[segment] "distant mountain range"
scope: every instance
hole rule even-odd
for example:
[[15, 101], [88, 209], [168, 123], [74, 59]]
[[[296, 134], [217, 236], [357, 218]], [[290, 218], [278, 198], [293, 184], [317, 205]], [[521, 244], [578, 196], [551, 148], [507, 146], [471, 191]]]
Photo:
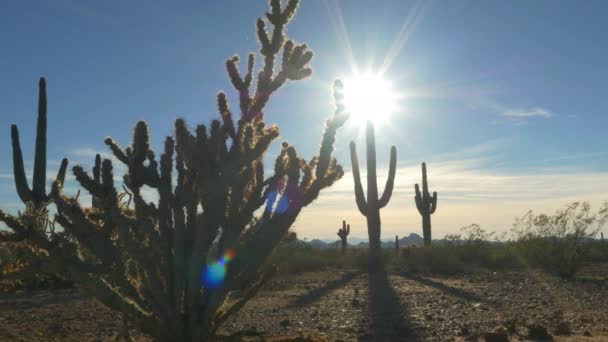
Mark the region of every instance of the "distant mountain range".
[[[307, 244], [314, 248], [319, 249], [340, 248], [340, 240], [330, 241], [326, 241], [318, 239], [314, 239], [310, 241], [306, 241], [298, 240], [298, 244]], [[418, 246], [423, 246], [423, 238], [419, 235], [415, 233], [411, 233], [409, 236], [401, 238], [399, 240], [400, 247], [404, 247], [413, 245]], [[352, 239], [348, 239], [348, 246], [352, 248], [368, 248], [368, 241], [358, 238], [354, 238]], [[394, 248], [395, 243], [394, 239], [389, 241], [381, 241], [381, 248]]]

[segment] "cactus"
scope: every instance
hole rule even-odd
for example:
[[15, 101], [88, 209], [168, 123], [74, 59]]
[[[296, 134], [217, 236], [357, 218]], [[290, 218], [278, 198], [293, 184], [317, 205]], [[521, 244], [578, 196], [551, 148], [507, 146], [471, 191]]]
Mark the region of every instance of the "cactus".
[[391, 147], [388, 179], [382, 196], [378, 199], [378, 192], [376, 176], [376, 154], [374, 130], [372, 123], [368, 122], [366, 128], [367, 173], [367, 199], [364, 194], [360, 176], [356, 147], [355, 143], [351, 141], [350, 146], [351, 163], [352, 165], [355, 188], [356, 201], [359, 211], [366, 217], [367, 221], [369, 241], [369, 263], [372, 270], [378, 266], [380, 261], [380, 253], [381, 243], [380, 239], [381, 233], [380, 209], [386, 206], [391, 198], [396, 170], [396, 150], [395, 145]]
[[[296, 45], [284, 37], [284, 28], [295, 12], [299, 0], [289, 0], [284, 8], [279, 0], [271, 0], [267, 20], [273, 27], [271, 34], [266, 29], [267, 21], [257, 20], [258, 36], [264, 61], [253, 96], [249, 92], [253, 76], [254, 58], [250, 55], [246, 74], [242, 78], [236, 66], [237, 58], [232, 58], [225, 63], [232, 83], [239, 93], [241, 118], [235, 123], [224, 92], [217, 95], [221, 120], [214, 120], [209, 128], [201, 124], [191, 133], [183, 119], [176, 120], [174, 135], [165, 139], [164, 149], [159, 161], [151, 149], [147, 124], [143, 122], [136, 123], [131, 146], [123, 149], [109, 137], [105, 142], [116, 158], [127, 166], [123, 183], [133, 197], [133, 208], [125, 208], [115, 187], [112, 161], [97, 157], [93, 177], [79, 165], [72, 170], [79, 184], [93, 196], [94, 208], [83, 209], [76, 199], [62, 195], [63, 176], [58, 177], [49, 196], [58, 209], [54, 220], [63, 227], [63, 232], [48, 235], [35, 229], [31, 215], [13, 216], [0, 211], [0, 218], [13, 230], [13, 234], [1, 234], [4, 240], [21, 240], [47, 256], [53, 269], [66, 275], [108, 307], [121, 313], [127, 323], [159, 341], [209, 341], [220, 325], [235, 314], [273, 274], [259, 271], [273, 250], [281, 241], [303, 208], [315, 200], [321, 191], [342, 177], [344, 171], [332, 155], [336, 132], [348, 118], [341, 103], [341, 83], [335, 83], [336, 113], [327, 120], [318, 155], [307, 161], [299, 156], [294, 147], [284, 142], [274, 165], [274, 176], [264, 177], [263, 157], [270, 143], [279, 136], [278, 127], [265, 125], [262, 112], [271, 95], [288, 80], [300, 80], [311, 74], [308, 64], [312, 57], [305, 45]], [[146, 203], [141, 195], [143, 185], [155, 190], [159, 198], [157, 203]], [[215, 263], [212, 245], [218, 237], [225, 254]], [[273, 72], [277, 55], [282, 49], [283, 53], [278, 73]], [[225, 301], [234, 290], [243, 293], [237, 301]], [[34, 196], [25, 192], [24, 202]], [[223, 278], [213, 278], [218, 272]]]
[[[16, 125], [12, 125], [11, 130], [11, 134], [13, 154], [13, 170], [16, 189], [19, 196], [23, 203], [31, 203], [34, 208], [42, 208], [48, 203], [50, 199], [45, 189], [46, 177], [46, 150], [47, 110], [46, 80], [40, 77], [39, 84], [38, 114], [37, 121], [37, 128], [35, 148], [34, 167], [33, 171], [32, 188], [30, 189], [25, 172], [22, 153], [20, 145], [19, 132]], [[68, 161], [64, 158], [61, 163], [56, 179], [62, 183], [65, 177]]]
[[400, 248], [399, 245], [399, 239], [397, 234], [395, 237], [395, 249], [398, 254]]
[[422, 218], [423, 238], [425, 246], [430, 246], [431, 242], [431, 215], [436, 211], [437, 205], [437, 193], [434, 191], [432, 197], [429, 193], [427, 179], [426, 165], [423, 161], [422, 166], [422, 192], [421, 192], [418, 184], [415, 185], [415, 200], [416, 206]]
[[341, 241], [342, 254], [345, 254], [347, 247], [347, 236], [349, 235], [350, 231], [350, 224], [347, 225], [345, 220], [343, 220], [342, 228], [338, 230], [337, 235], [340, 237]]

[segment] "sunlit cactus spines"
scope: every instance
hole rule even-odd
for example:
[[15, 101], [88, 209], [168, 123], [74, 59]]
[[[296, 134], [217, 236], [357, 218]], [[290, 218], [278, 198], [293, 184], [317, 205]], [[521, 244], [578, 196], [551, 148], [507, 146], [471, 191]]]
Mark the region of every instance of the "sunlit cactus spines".
[[[43, 250], [52, 267], [74, 281], [108, 307], [122, 313], [130, 325], [160, 341], [209, 341], [220, 325], [240, 309], [272, 275], [272, 271], [261, 274], [260, 269], [276, 246], [282, 241], [301, 210], [317, 198], [321, 190], [331, 185], [344, 175], [333, 154], [336, 131], [343, 125], [348, 117], [343, 110], [340, 81], [334, 85], [337, 110], [326, 122], [318, 154], [309, 160], [302, 159], [293, 145], [284, 142], [274, 165], [274, 175], [266, 176], [262, 158], [270, 145], [279, 135], [279, 127], [267, 125], [262, 114], [270, 95], [288, 80], [300, 80], [311, 74], [308, 64], [312, 57], [305, 45], [295, 45], [285, 37], [285, 27], [297, 8], [298, 0], [289, 0], [283, 8], [279, 0], [271, 0], [267, 19], [258, 21], [258, 33], [263, 61], [252, 96], [249, 91], [255, 63], [253, 57], [249, 58], [247, 74], [241, 78], [234, 58], [227, 62], [228, 74], [239, 95], [240, 118], [233, 118], [226, 93], [216, 95], [220, 117], [209, 125], [199, 125], [191, 129], [183, 119], [176, 120], [173, 135], [165, 138], [163, 151], [158, 158], [151, 148], [149, 126], [142, 120], [135, 125], [131, 145], [124, 147], [110, 137], [104, 141], [118, 161], [126, 166], [124, 185], [133, 200], [130, 208], [122, 202], [114, 180], [114, 166], [110, 160], [96, 156], [92, 175], [81, 166], [72, 168], [76, 180], [93, 198], [92, 208], [83, 208], [77, 199], [62, 194], [63, 174], [55, 181], [49, 196], [57, 208], [55, 221], [63, 227], [63, 232], [51, 234], [34, 231], [31, 216], [12, 216], [0, 211], [0, 219], [36, 249]], [[146, 202], [143, 187], [154, 190], [159, 197], [156, 203]], [[236, 289], [242, 294], [237, 301], [226, 302], [226, 298]], [[275, 73], [277, 55], [283, 50], [283, 58]], [[220, 242], [218, 253], [213, 253], [216, 239]], [[25, 199], [29, 201], [33, 194], [27, 193]]]
[[367, 198], [364, 194], [360, 174], [355, 142], [350, 142], [350, 152], [355, 188], [356, 201], [359, 211], [366, 217], [368, 226], [370, 267], [373, 269], [380, 262], [381, 234], [381, 228], [380, 209], [387, 205], [391, 197], [393, 189], [396, 167], [396, 149], [393, 145], [391, 149], [389, 167], [389, 172], [385, 188], [381, 197], [378, 196], [378, 191], [376, 175], [376, 152], [374, 130], [373, 124], [368, 122], [366, 128], [367, 181]]
[[433, 191], [433, 195], [431, 196], [428, 189], [426, 165], [423, 161], [422, 166], [422, 190], [421, 192], [418, 184], [415, 185], [415, 200], [416, 206], [422, 218], [423, 238], [425, 246], [431, 246], [431, 215], [436, 211], [437, 205], [437, 193]]
[[347, 238], [350, 233], [350, 224], [347, 224], [345, 220], [343, 220], [342, 226], [343, 227], [338, 230], [337, 235], [340, 237], [341, 241], [341, 249], [343, 254], [346, 253], [347, 245]]

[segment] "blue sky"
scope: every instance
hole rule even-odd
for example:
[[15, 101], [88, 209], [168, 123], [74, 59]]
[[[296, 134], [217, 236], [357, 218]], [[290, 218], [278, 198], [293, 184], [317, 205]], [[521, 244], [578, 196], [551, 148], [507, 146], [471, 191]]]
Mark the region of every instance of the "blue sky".
[[[608, 54], [606, 13], [608, 6], [604, 1], [536, 1], [532, 2], [474, 1], [445, 2], [304, 0], [287, 33], [294, 40], [307, 43], [314, 51], [312, 78], [288, 84], [273, 97], [266, 111], [266, 119], [281, 126], [281, 140], [288, 140], [307, 158], [316, 151], [325, 119], [332, 111], [330, 84], [335, 77], [349, 77], [354, 63], [361, 69], [386, 67], [386, 76], [405, 97], [391, 116], [390, 125], [377, 128], [379, 175], [385, 175], [390, 145], [397, 145], [399, 169], [392, 201], [384, 211], [383, 239], [419, 231], [419, 217], [413, 202], [413, 183], [420, 179], [418, 164], [425, 159], [429, 164], [430, 187], [439, 192], [439, 208], [434, 217], [436, 235], [442, 236], [474, 221], [499, 232], [510, 228], [514, 218], [529, 209], [552, 211], [571, 200], [588, 200], [597, 206], [608, 198], [608, 154], [606, 150]], [[33, 158], [37, 80], [42, 74], [47, 78], [49, 102], [49, 158], [55, 163], [63, 157], [90, 167], [95, 151], [105, 151], [103, 139], [110, 135], [126, 146], [136, 120], [148, 121], [156, 150], [178, 116], [193, 124], [216, 118], [215, 93], [226, 89], [230, 99], [236, 98], [224, 71], [224, 60], [236, 53], [242, 56], [257, 48], [254, 22], [266, 9], [266, 1], [92, 1], [84, 0], [10, 1], [3, 6], [0, 27], [0, 133], [0, 157], [0, 206], [14, 212], [20, 208], [12, 181], [10, 155], [10, 124], [19, 124], [26, 163]], [[357, 213], [352, 191], [348, 143], [353, 138], [362, 146], [357, 127], [349, 126], [340, 132], [336, 145], [338, 157], [348, 173], [297, 220], [296, 229], [302, 236], [333, 238], [342, 218], [353, 222], [353, 236], [366, 236], [363, 217]], [[54, 174], [58, 165], [50, 163], [49, 175]], [[268, 156], [276, 154], [278, 141]]]

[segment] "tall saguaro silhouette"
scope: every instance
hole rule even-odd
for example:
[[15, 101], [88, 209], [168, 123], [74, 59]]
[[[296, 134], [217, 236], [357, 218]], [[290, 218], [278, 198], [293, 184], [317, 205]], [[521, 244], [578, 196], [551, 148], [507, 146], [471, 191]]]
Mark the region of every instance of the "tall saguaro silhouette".
[[423, 238], [425, 246], [430, 246], [431, 242], [431, 216], [435, 211], [437, 207], [437, 194], [435, 191], [431, 197], [428, 189], [426, 165], [423, 161], [422, 166], [422, 193], [420, 190], [418, 184], [415, 184], [415, 200], [417, 208], [422, 218]]
[[[46, 180], [46, 172], [47, 116], [46, 80], [42, 77], [39, 81], [38, 111], [35, 150], [33, 176], [31, 190], [29, 186], [25, 171], [18, 129], [16, 125], [11, 125], [11, 134], [13, 154], [13, 168], [15, 185], [18, 195], [23, 203], [32, 205], [37, 209], [44, 207], [46, 203], [50, 201], [50, 197], [46, 192], [45, 186]], [[63, 183], [65, 177], [68, 161], [64, 158], [62, 162], [56, 178], [58, 182]]]
[[396, 147], [392, 145], [390, 155], [389, 174], [383, 194], [379, 199], [378, 195], [378, 191], [376, 175], [376, 152], [374, 131], [373, 124], [368, 121], [366, 128], [367, 179], [367, 198], [365, 197], [362, 186], [356, 149], [356, 144], [351, 141], [350, 148], [351, 161], [353, 173], [356, 201], [359, 211], [366, 217], [367, 221], [369, 241], [369, 250], [370, 266], [375, 266], [379, 262], [381, 243], [380, 244], [381, 228], [380, 209], [387, 205], [391, 197], [393, 189], [396, 167]]

